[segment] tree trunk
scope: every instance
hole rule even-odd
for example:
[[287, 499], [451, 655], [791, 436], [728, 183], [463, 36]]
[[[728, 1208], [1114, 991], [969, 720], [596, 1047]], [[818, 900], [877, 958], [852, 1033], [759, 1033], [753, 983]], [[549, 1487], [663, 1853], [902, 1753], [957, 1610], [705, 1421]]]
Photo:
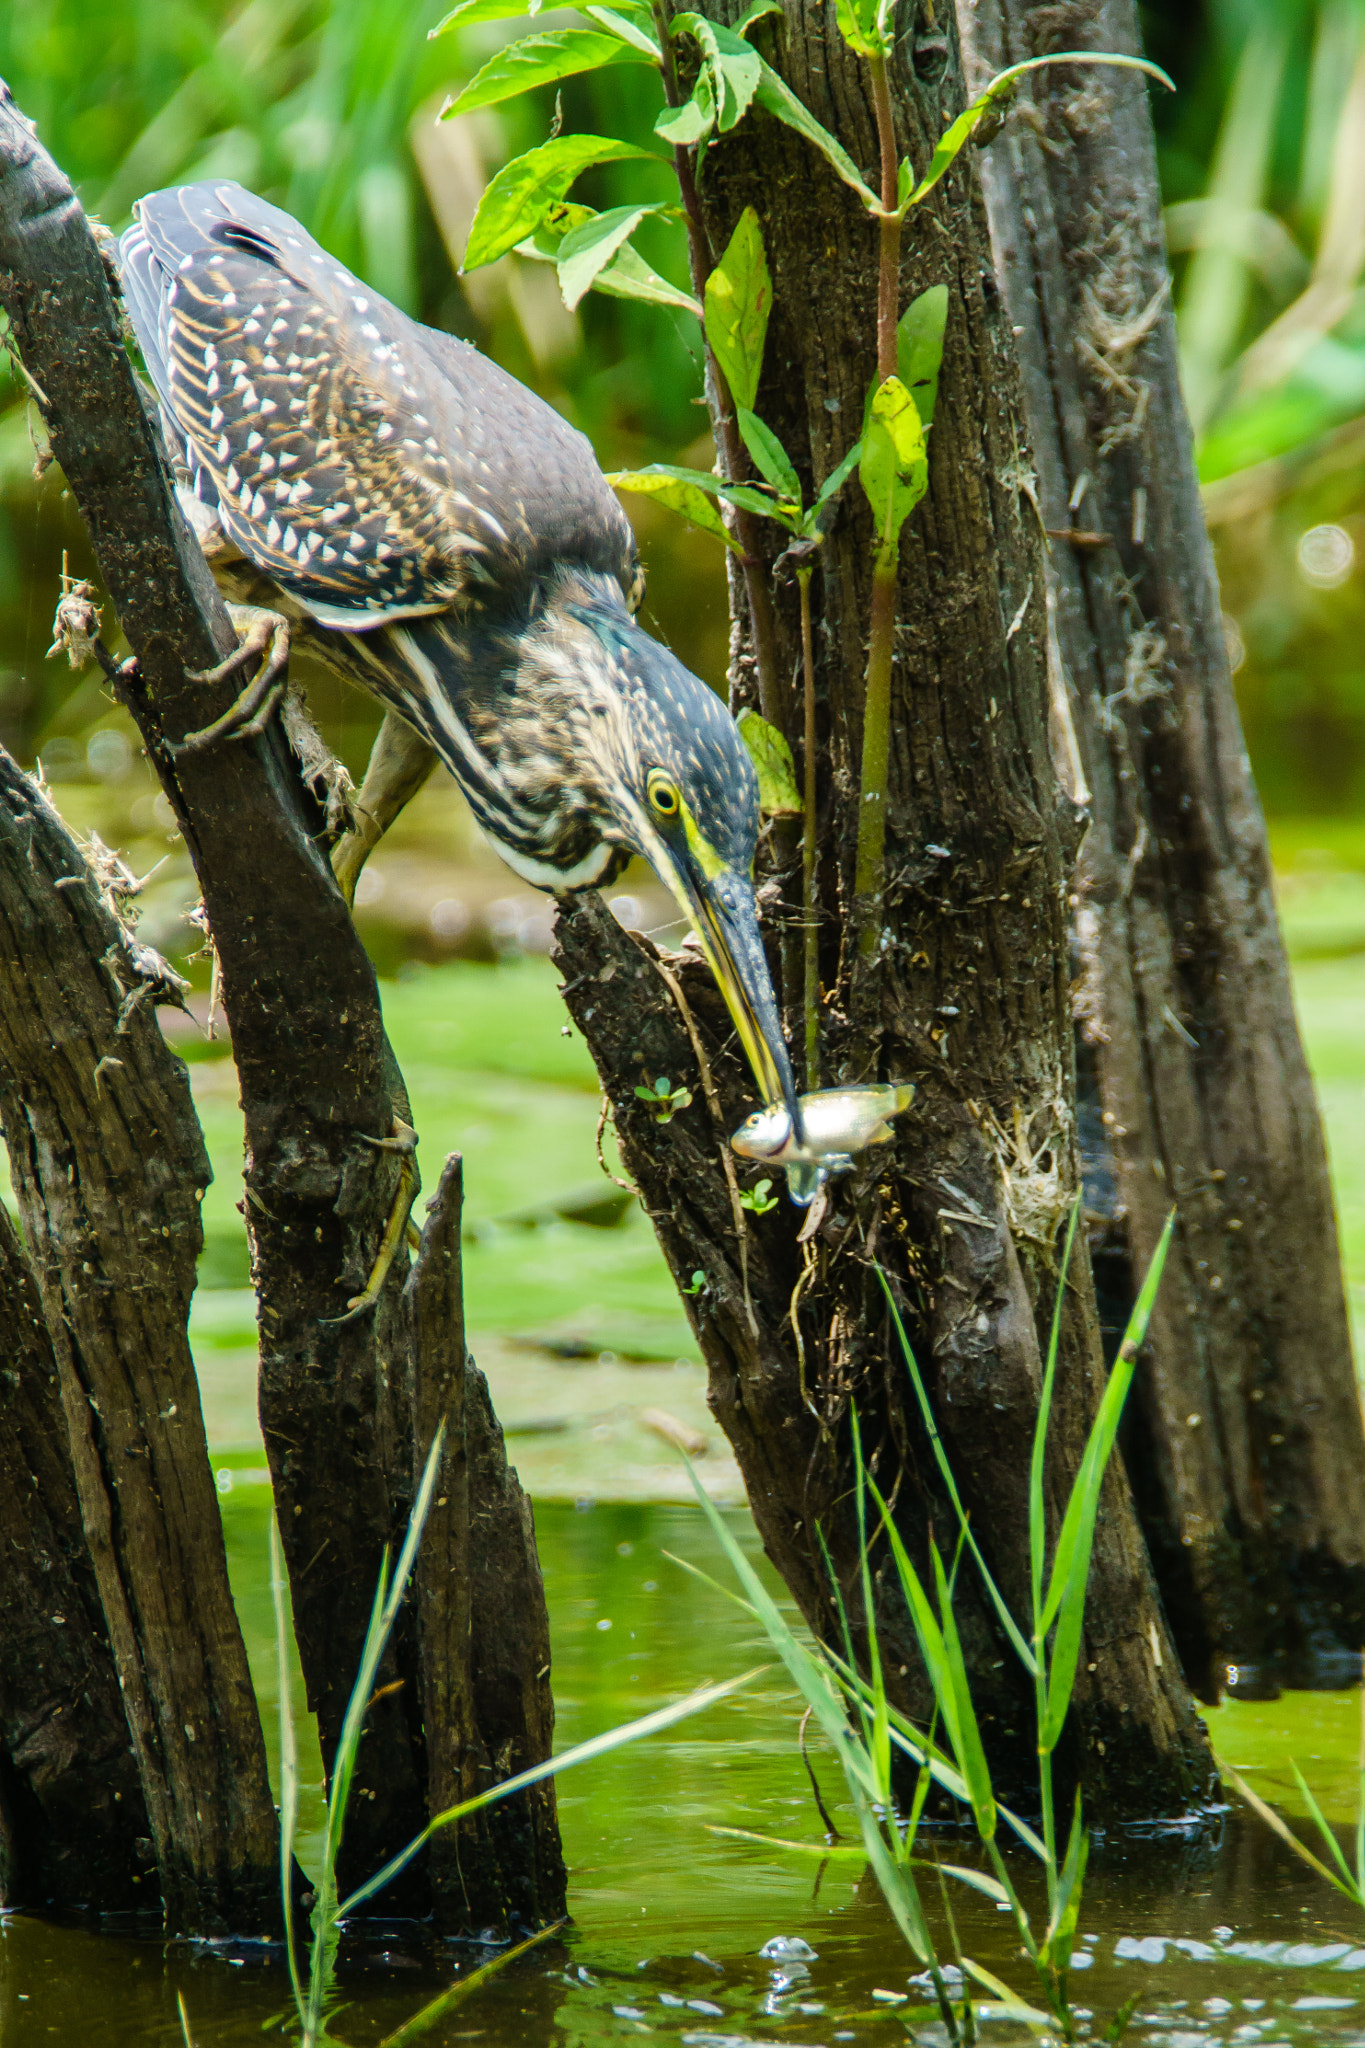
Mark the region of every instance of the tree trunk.
[[[1093, 813], [1077, 886], [1082, 1058], [1092, 1066], [1117, 1198], [1118, 1290], [1129, 1299], [1174, 1200], [1181, 1222], [1154, 1321], [1127, 1448], [1138, 1504], [1185, 1672], [1200, 1695], [1273, 1696], [1279, 1686], [1353, 1683], [1365, 1634], [1365, 1452], [1325, 1150], [1274, 905], [1265, 829], [1243, 746], [1178, 369], [1147, 86], [1127, 73], [1058, 67], [1032, 77], [1030, 99], [982, 158], [996, 260], [1020, 351], [1042, 522], [1054, 535], [1050, 572], [1061, 662], [1071, 684]], [[1058, 14], [1017, 0], [977, 0], [966, 10], [979, 82], [1003, 65], [1059, 47], [1136, 52], [1141, 45], [1133, 0], [1102, 0]]]
[[[430, 1208], [404, 1302], [410, 1316], [418, 1447], [430, 1444], [442, 1414], [447, 1418], [447, 1448], [416, 1571], [422, 1653], [423, 1716], [428, 1735], [428, 1804], [437, 1814], [550, 1753], [552, 1732], [548, 1626], [529, 1503], [510, 1467], [484, 1379], [465, 1348], [461, 1285], [462, 1172], [459, 1155], [450, 1155]], [[566, 1878], [559, 1850], [553, 1781], [548, 1779], [527, 1794], [494, 1805], [435, 1836], [430, 1850], [436, 1925], [446, 1933], [479, 1931], [498, 1902], [495, 1927], [540, 1925], [564, 1912]]]
[[[116, 677], [173, 806], [196, 868], [219, 961], [247, 1125], [246, 1193], [261, 1337], [261, 1416], [288, 1568], [301, 1664], [329, 1766], [356, 1671], [383, 1548], [397, 1549], [413, 1494], [414, 1426], [403, 1248], [372, 1311], [347, 1319], [346, 1304], [361, 1288], [395, 1208], [404, 1162], [372, 1145], [410, 1121], [405, 1090], [383, 1030], [375, 978], [329, 869], [317, 810], [277, 725], [260, 740], [177, 754], [174, 744], [227, 709], [234, 686], [191, 683], [185, 669], [210, 666], [234, 641], [202, 555], [180, 514], [125, 354], [100, 258], [70, 188], [6, 97], [0, 109], [0, 291], [41, 402], [53, 448], [90, 527], [102, 573], [138, 663]], [[429, 1746], [422, 1716], [422, 1653], [410, 1604], [399, 1619], [361, 1749], [340, 1864], [343, 1891], [364, 1880], [426, 1824]], [[548, 1740], [552, 1722], [543, 1602], [529, 1521], [510, 1532], [505, 1568], [525, 1591], [521, 1634], [501, 1648], [521, 1705], [507, 1730], [481, 1718], [481, 1733], [503, 1776], [535, 1760], [521, 1744]], [[527, 1898], [562, 1899], [562, 1872], [551, 1799], [521, 1807], [541, 1819], [520, 1837], [531, 1865], [466, 1905], [475, 1925], [497, 1922]], [[424, 1911], [431, 1900], [425, 1864], [417, 1863], [383, 1895], [382, 1911]], [[473, 1508], [500, 1510], [508, 1482], [500, 1451], [485, 1474], [495, 1497]]]
[[[589, 907], [560, 922], [569, 1000], [597, 1056], [632, 1170], [679, 1281], [704, 1276], [688, 1305], [711, 1372], [711, 1404], [734, 1446], [767, 1549], [815, 1629], [829, 1635], [837, 1626], [814, 1535], [822, 1527], [849, 1595], [857, 1562], [845, 1415], [853, 1401], [912, 1555], [955, 1530], [870, 1263], [881, 1262], [902, 1305], [974, 1529], [1016, 1614], [1027, 1613], [1027, 1469], [1061, 1234], [1078, 1188], [1066, 905], [1081, 817], [1058, 788], [1049, 753], [1044, 567], [1016, 401], [1016, 372], [970, 169], [961, 164], [908, 221], [900, 300], [944, 282], [951, 307], [930, 454], [930, 486], [902, 541], [894, 681], [885, 940], [872, 973], [849, 973], [865, 642], [871, 590], [871, 522], [855, 483], [846, 489], [816, 577], [820, 954], [825, 1081], [916, 1080], [920, 1093], [890, 1146], [841, 1182], [808, 1247], [787, 1204], [737, 1230], [717, 1157], [752, 1096], [703, 973], [680, 970], [714, 1067], [721, 1117], [714, 1126], [703, 1093], [663, 1130], [632, 1094], [637, 1081], [694, 1069], [685, 1034], [646, 952]], [[812, 493], [856, 439], [874, 369], [877, 232], [843, 185], [790, 132], [755, 114], [706, 153], [701, 188], [711, 246], [720, 249], [745, 202], [759, 210], [775, 287], [759, 407]], [[1062, 1769], [1085, 1786], [1092, 1817], [1182, 1812], [1211, 1786], [1210, 1756], [1166, 1633], [1122, 1468], [1108, 1479], [1092, 1572], [1086, 1644]], [[770, 58], [876, 185], [876, 131], [865, 75], [840, 41], [830, 11], [791, 0]], [[1001, 1796], [1034, 1797], [1035, 1735], [1023, 1675], [968, 1570], [957, 1579], [960, 1617]], [[1047, 1480], [1049, 1513], [1059, 1514], [1104, 1377], [1089, 1268], [1077, 1257], [1067, 1289]], [[962, 97], [955, 34], [947, 22], [901, 42], [891, 66], [898, 140], [920, 170]], [[879, 1629], [900, 1706], [925, 1721], [930, 1698], [892, 1575], [881, 1570]], [[777, 674], [784, 682], [801, 671], [797, 604], [779, 592]], [[757, 696], [740, 592], [733, 703]], [[798, 876], [774, 877], [785, 917], [797, 915]], [[799, 731], [794, 692], [784, 722]]]
[[153, 1843], [90, 1554], [86, 1547], [63, 1417], [58, 1370], [28, 1261], [7, 1211], [0, 1207], [0, 1621], [0, 1904], [5, 1908], [156, 1910], [158, 1903]]
[[233, 1602], [186, 1327], [202, 1233], [198, 1206], [210, 1174], [183, 1064], [165, 1047], [151, 1007], [153, 989], [83, 857], [46, 799], [7, 755], [0, 755], [0, 1114], [58, 1380], [80, 1507], [156, 1851], [166, 1923], [172, 1931], [269, 1931], [279, 1925], [278, 1839], [255, 1700]]

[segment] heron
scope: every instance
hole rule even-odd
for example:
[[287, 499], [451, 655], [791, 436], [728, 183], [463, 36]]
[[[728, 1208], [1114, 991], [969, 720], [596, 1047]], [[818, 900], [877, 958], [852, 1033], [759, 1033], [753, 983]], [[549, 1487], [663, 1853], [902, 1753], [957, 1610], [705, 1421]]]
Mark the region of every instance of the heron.
[[387, 712], [359, 796], [359, 822], [334, 848], [333, 865], [349, 900], [365, 857], [438, 758], [450, 770], [487, 838], [515, 874], [562, 899], [613, 880], [634, 853], [643, 855], [693, 924], [764, 1100], [785, 1103], [799, 1129], [800, 1110], [761, 938], [752, 869], [761, 817], [756, 774], [738, 727], [717, 696], [636, 621], [645, 583], [632, 530], [584, 435], [469, 343], [415, 322], [337, 262], [289, 215], [233, 183], [208, 180], [144, 196], [118, 246], [124, 300], [156, 395], [181, 501], [229, 603], [240, 646], [206, 680], [253, 672], [230, 712], [186, 741], [192, 748], [260, 729], [283, 695], [291, 639], [380, 700]]

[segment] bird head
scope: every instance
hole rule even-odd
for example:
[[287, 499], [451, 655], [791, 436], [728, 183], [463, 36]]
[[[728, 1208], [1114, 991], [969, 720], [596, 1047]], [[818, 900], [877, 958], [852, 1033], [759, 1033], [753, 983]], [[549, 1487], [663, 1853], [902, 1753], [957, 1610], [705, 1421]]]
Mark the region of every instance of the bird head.
[[[615, 583], [560, 590], [550, 606], [554, 662], [562, 679], [572, 671], [572, 701], [582, 708], [581, 745], [592, 764], [596, 820], [603, 838], [645, 857], [690, 920], [724, 998], [765, 1102], [785, 1104], [799, 1130], [800, 1110], [764, 951], [752, 873], [760, 816], [757, 776], [735, 722], [717, 696], [629, 617]], [[584, 779], [587, 762], [580, 757], [577, 772]]]

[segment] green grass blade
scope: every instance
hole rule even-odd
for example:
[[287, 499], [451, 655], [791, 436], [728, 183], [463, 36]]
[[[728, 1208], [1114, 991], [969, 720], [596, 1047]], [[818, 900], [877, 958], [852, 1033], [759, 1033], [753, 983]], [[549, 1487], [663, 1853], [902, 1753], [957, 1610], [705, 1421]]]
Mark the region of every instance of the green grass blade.
[[[1290, 1759], [1290, 1767], [1310, 1816], [1321, 1838], [1341, 1873], [1343, 1879], [1354, 1895], [1356, 1891], [1356, 1879], [1331, 1827], [1306, 1781], [1296, 1761]], [[1365, 1905], [1365, 1899], [1358, 1899], [1358, 1903]]]
[[345, 1918], [389, 1883], [439, 1829], [561, 1772], [664, 1729], [700, 1711], [761, 1676], [769, 1667], [757, 1667], [726, 1681], [707, 1686], [666, 1707], [590, 1739], [540, 1763], [435, 1816], [422, 1831], [373, 1876], [340, 1903], [338, 1917]]
[[195, 2048], [189, 2021], [187, 2005], [182, 1991], [177, 1990], [177, 2007], [184, 2048]]
[[1355, 1903], [1360, 1903], [1353, 1883], [1345, 1882], [1300, 1841], [1280, 1815], [1256, 1794], [1235, 1769], [1220, 1759], [1219, 1764], [1220, 1774], [1296, 1856], [1328, 1883]]
[[866, 1510], [866, 1497], [869, 1489], [875, 1491], [864, 1467], [859, 1424], [855, 1407], [850, 1403], [850, 1420], [855, 1462], [855, 1504], [859, 1538], [859, 1559], [868, 1655], [869, 1681], [872, 1693], [872, 1717], [871, 1748], [874, 1769], [883, 1802], [891, 1798], [889, 1725], [885, 1684], [879, 1645], [869, 1557]]
[[996, 1814], [993, 1788], [975, 1711], [966, 1666], [952, 1608], [951, 1593], [937, 1548], [931, 1544], [931, 1555], [938, 1595], [945, 1660], [956, 1703], [956, 1723], [961, 1744], [957, 1757], [967, 1783], [978, 1831], [986, 1842], [995, 1834]]
[[1055, 1959], [1058, 1954], [1069, 1957], [1082, 1899], [1085, 1873], [1088, 1862], [1089, 1836], [1083, 1825], [1081, 1794], [1077, 1790], [1066, 1855], [1056, 1890], [1044, 1945], [1044, 1955]]
[[1018, 2019], [1031, 2026], [1043, 2026], [1052, 2031], [1053, 2023], [1050, 2015], [1029, 2005], [1010, 1990], [999, 1978], [979, 1964], [964, 1956], [962, 1963], [963, 1970], [992, 1993], [1001, 2003], [1001, 2015]]
[[919, 1369], [888, 1280], [880, 1266], [873, 1266], [885, 1296], [937, 1466], [957, 1515], [968, 1547], [981, 1574], [984, 1584], [1012, 1646], [1029, 1675], [1036, 1676], [1037, 1666], [1033, 1651], [1020, 1631], [990, 1572], [973, 1534], [945, 1449], [942, 1443]]
[[439, 1995], [410, 2020], [382, 2040], [378, 2048], [403, 2048], [429, 2030], [502, 1969], [567, 1925], [567, 1920], [561, 1919], [542, 1928], [519, 1943], [503, 1951], [459, 1980]]
[[1175, 1211], [1171, 1211], [1134, 1308], [1096, 1415], [1065, 1512], [1039, 1627], [1039, 1643], [1055, 1618], [1057, 1627], [1047, 1685], [1046, 1710], [1039, 1731], [1039, 1748], [1045, 1755], [1055, 1747], [1068, 1711], [1080, 1652], [1088, 1577], [1102, 1484], [1153, 1307], [1174, 1228]]
[[277, 1522], [272, 1514], [269, 1527], [269, 1561], [276, 1636], [280, 1766], [280, 1876], [287, 1963], [295, 2006], [302, 2023], [305, 2008], [303, 1990], [299, 1973], [293, 1911], [293, 1860], [297, 1829], [298, 1789], [297, 1743], [293, 1719], [283, 1556]]
[[1035, 1634], [1041, 1635], [1040, 1618], [1046, 1545], [1046, 1519], [1044, 1501], [1045, 1456], [1047, 1432], [1054, 1387], [1065, 1293], [1076, 1231], [1082, 1208], [1082, 1197], [1079, 1193], [1071, 1211], [1060, 1267], [1034, 1438], [1030, 1472], [1029, 1521], [1032, 1609]]
[[865, 1848], [847, 1844], [807, 1843], [789, 1839], [772, 1837], [755, 1831], [713, 1823], [704, 1823], [706, 1832], [792, 1853], [820, 1859], [852, 1859], [866, 1863], [867, 1857]]

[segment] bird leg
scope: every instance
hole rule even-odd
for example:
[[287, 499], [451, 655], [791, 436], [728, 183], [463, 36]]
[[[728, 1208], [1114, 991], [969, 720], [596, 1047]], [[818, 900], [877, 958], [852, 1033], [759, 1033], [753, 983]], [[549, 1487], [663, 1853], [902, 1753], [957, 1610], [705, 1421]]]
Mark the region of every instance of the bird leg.
[[410, 1232], [410, 1212], [416, 1191], [416, 1174], [413, 1156], [418, 1142], [416, 1132], [395, 1114], [392, 1133], [388, 1138], [376, 1139], [360, 1133], [362, 1142], [380, 1151], [399, 1154], [402, 1159], [399, 1184], [371, 1272], [361, 1293], [348, 1301], [346, 1313], [339, 1317], [326, 1319], [335, 1326], [349, 1322], [373, 1306], [378, 1299], [400, 1245]]
[[389, 710], [385, 716], [373, 747], [362, 786], [352, 801], [353, 818], [349, 829], [336, 841], [331, 857], [333, 871], [348, 905], [353, 903], [358, 878], [368, 857], [397, 816], [426, 781], [438, 759], [437, 752], [395, 713]]
[[228, 605], [229, 617], [240, 638], [237, 649], [214, 667], [200, 671], [186, 669], [188, 680], [214, 684], [255, 666], [256, 673], [227, 711], [210, 725], [189, 734], [171, 751], [175, 754], [206, 751], [225, 740], [258, 737], [277, 710], [288, 686], [287, 669], [291, 635], [290, 623], [280, 614], [259, 607]]

